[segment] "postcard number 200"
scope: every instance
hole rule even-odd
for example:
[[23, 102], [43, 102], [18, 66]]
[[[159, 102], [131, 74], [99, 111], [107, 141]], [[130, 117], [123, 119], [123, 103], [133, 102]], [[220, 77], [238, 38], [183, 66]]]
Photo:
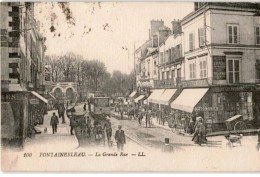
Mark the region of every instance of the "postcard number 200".
[[24, 157], [32, 157], [32, 153], [24, 153]]

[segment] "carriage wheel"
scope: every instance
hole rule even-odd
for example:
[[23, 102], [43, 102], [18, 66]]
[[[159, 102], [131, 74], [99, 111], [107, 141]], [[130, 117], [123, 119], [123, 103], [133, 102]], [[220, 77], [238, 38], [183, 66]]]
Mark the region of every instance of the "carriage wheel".
[[240, 130], [246, 130], [247, 128], [246, 123], [242, 121], [240, 121], [236, 123], [234, 127], [234, 129], [235, 131]]

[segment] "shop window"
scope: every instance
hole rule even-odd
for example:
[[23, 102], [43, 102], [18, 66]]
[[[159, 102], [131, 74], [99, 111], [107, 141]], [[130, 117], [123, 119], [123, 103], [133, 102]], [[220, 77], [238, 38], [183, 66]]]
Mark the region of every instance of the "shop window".
[[240, 60], [238, 59], [229, 59], [228, 62], [228, 67], [227, 65], [228, 73], [227, 71], [228, 77], [227, 77], [228, 79], [228, 83], [239, 83], [240, 79]]
[[256, 45], [260, 45], [260, 27], [255, 27], [255, 35], [256, 41]]
[[190, 75], [190, 79], [195, 79], [196, 77], [196, 67], [195, 63], [191, 63], [190, 65], [189, 63]]
[[207, 76], [207, 71], [206, 60], [202, 61], [200, 61], [200, 78], [206, 78]]
[[238, 41], [239, 32], [238, 29], [238, 25], [234, 24], [228, 24], [227, 27], [227, 32], [228, 36], [227, 34], [228, 40], [227, 38], [228, 44], [236, 44], [240, 43]]

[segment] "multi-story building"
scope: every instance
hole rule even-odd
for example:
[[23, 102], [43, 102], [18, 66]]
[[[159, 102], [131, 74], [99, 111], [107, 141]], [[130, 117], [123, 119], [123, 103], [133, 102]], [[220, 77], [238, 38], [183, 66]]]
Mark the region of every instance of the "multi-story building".
[[[260, 99], [259, 87], [260, 65], [260, 34], [260, 20], [259, 3], [205, 3], [195, 3], [195, 10], [180, 20], [181, 26], [177, 28], [181, 31], [176, 35], [172, 34], [164, 42], [159, 45], [158, 76], [154, 82], [153, 89], [156, 91], [151, 95], [152, 99], [159, 98], [158, 104], [164, 103], [163, 99], [165, 99], [175, 93], [174, 98], [168, 106], [182, 114], [192, 114], [196, 112], [215, 125], [209, 127], [210, 131], [216, 127], [219, 129], [224, 126], [225, 120], [235, 115], [242, 115], [245, 120], [251, 121], [253, 125], [260, 125], [260, 113], [259, 109]], [[166, 91], [171, 89], [178, 89], [170, 93]], [[176, 21], [174, 26], [176, 27]]]
[[[159, 57], [158, 55], [159, 47], [165, 40], [170, 34], [171, 32], [170, 28], [164, 26], [164, 22], [161, 20], [152, 20], [151, 23], [151, 27], [149, 31], [149, 39], [136, 50], [135, 51], [135, 60], [137, 60], [136, 73], [136, 82], [138, 90], [138, 92], [137, 93], [146, 95], [146, 97], [142, 96], [138, 97], [143, 99], [144, 99], [149, 95], [150, 91], [150, 89], [154, 87], [154, 80], [158, 80], [158, 65]], [[137, 103], [139, 100], [137, 97]], [[133, 95], [130, 96], [133, 97]]]
[[[195, 6], [196, 10], [182, 19], [182, 26], [184, 38], [183, 48], [185, 57], [185, 80], [182, 84], [182, 88], [188, 88], [173, 103], [171, 107], [180, 109], [184, 111], [192, 112], [194, 107], [203, 114], [206, 119], [211, 119], [214, 124], [224, 125], [225, 120], [235, 115], [242, 115], [244, 119], [256, 121], [259, 113], [253, 108], [260, 103], [259, 90], [257, 86], [259, 74], [258, 63], [260, 51], [259, 38], [259, 28], [260, 22], [259, 9], [259, 5], [254, 3], [203, 3]], [[187, 110], [188, 105], [178, 105], [185, 96], [185, 92], [192, 92], [201, 96]], [[189, 90], [189, 88], [200, 88], [196, 89]]]
[[34, 18], [34, 4], [32, 3], [18, 2], [0, 3], [1, 11], [1, 88], [1, 101], [2, 139], [3, 144], [10, 144], [15, 143], [22, 144], [25, 137], [30, 135], [32, 127], [36, 121], [36, 116], [42, 115], [42, 109], [47, 101], [39, 93], [43, 94], [44, 88], [44, 52], [45, 50], [44, 39], [39, 32], [39, 26]]

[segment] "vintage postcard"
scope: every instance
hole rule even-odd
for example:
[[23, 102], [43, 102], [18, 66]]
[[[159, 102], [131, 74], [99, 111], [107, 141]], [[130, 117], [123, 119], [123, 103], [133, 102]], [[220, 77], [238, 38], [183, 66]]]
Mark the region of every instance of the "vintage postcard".
[[1, 53], [1, 171], [32, 171], [117, 172], [142, 172], [215, 171], [260, 171], [260, 3], [254, 2], [8, 2], [0, 2]]

